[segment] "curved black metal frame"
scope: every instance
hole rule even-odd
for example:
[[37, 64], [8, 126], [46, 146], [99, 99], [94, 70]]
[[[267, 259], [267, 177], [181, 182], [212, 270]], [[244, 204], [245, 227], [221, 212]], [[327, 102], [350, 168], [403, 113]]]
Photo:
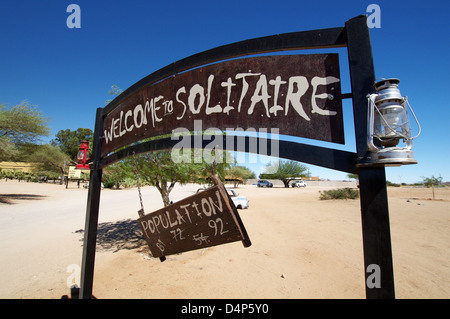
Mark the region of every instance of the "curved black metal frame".
[[104, 117], [110, 113], [126, 98], [145, 86], [150, 85], [178, 73], [204, 65], [219, 61], [250, 55], [291, 50], [298, 50], [342, 47], [346, 46], [345, 38], [343, 33], [344, 29], [343, 27], [288, 33], [246, 40], [222, 46], [198, 53], [175, 62], [152, 73], [139, 81], [120, 94], [103, 109], [103, 115]]
[[[381, 288], [370, 288], [366, 283], [366, 298], [395, 298], [389, 219], [385, 172], [384, 167], [356, 167], [357, 161], [367, 155], [366, 137], [367, 131], [367, 118], [366, 95], [374, 91], [372, 85], [375, 79], [370, 36], [366, 21], [367, 16], [359, 16], [347, 21], [344, 27], [289, 33], [247, 40], [226, 45], [199, 53], [173, 63], [149, 75], [130, 87], [105, 107], [97, 109], [93, 151], [93, 161], [87, 205], [84, 243], [81, 272], [81, 298], [92, 298], [96, 241], [102, 173], [102, 168], [132, 154], [171, 148], [178, 142], [167, 138], [145, 142], [127, 147], [101, 158], [101, 145], [103, 130], [103, 119], [111, 112], [126, 98], [138, 90], [170, 76], [196, 67], [218, 61], [249, 55], [278, 51], [308, 49], [347, 47], [350, 72], [357, 152], [353, 153], [292, 142], [279, 140], [279, 157], [290, 159], [351, 173], [358, 173], [360, 178], [360, 196], [365, 270], [372, 264], [378, 265], [381, 272]], [[245, 152], [253, 152], [249, 147], [248, 136], [246, 137]], [[372, 274], [364, 272], [367, 279]]]
[[[358, 174], [358, 168], [356, 167], [357, 157], [356, 153], [332, 149], [284, 140], [277, 140], [278, 146], [278, 153], [276, 157], [293, 160], [354, 174]], [[178, 140], [173, 140], [170, 138], [162, 138], [132, 145], [121, 149], [107, 156], [100, 161], [100, 168], [104, 168], [120, 160], [136, 154], [171, 149], [178, 143]], [[274, 155], [272, 154], [263, 154], [259, 149], [259, 145], [267, 145], [267, 150], [271, 149], [272, 140], [258, 137], [240, 136], [225, 136], [224, 134], [222, 143], [217, 143], [220, 145], [233, 145], [233, 148], [223, 148], [226, 150], [267, 155]], [[207, 139], [202, 141], [202, 147], [203, 149], [211, 142]], [[194, 136], [186, 136], [182, 138], [191, 138], [190, 145], [195, 145], [194, 140]], [[242, 146], [238, 141], [244, 141]], [[255, 145], [258, 147], [250, 147], [250, 145]], [[231, 143], [229, 139], [234, 139]], [[219, 137], [215, 135], [216, 140]]]

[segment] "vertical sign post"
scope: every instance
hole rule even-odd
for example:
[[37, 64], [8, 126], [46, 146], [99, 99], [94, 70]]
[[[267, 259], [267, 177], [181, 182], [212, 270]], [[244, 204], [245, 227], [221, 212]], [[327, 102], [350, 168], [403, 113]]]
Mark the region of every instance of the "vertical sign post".
[[[366, 280], [366, 298], [371, 299], [376, 298], [395, 299], [389, 216], [385, 171], [385, 167], [360, 167], [359, 174], [361, 212], [363, 243]], [[346, 26], [348, 53], [351, 81], [357, 152], [358, 158], [364, 158], [367, 148], [367, 95], [374, 92], [373, 85], [375, 81], [375, 76], [372, 53], [369, 30], [367, 26], [365, 15], [347, 21]], [[380, 272], [380, 287], [369, 287], [367, 281], [371, 275], [368, 271], [371, 265], [376, 265]]]
[[84, 240], [81, 273], [81, 283], [80, 298], [87, 299], [91, 299], [92, 297], [94, 270], [97, 232], [99, 210], [101, 186], [102, 174], [102, 170], [100, 167], [101, 152], [103, 123], [103, 109], [98, 107], [96, 114], [93, 149], [93, 164], [90, 177], [85, 224]]

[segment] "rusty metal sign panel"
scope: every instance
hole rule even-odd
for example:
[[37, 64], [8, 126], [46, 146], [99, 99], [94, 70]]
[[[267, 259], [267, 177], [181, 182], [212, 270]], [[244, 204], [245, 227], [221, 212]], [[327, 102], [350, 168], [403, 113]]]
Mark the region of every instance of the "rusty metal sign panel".
[[102, 149], [102, 157], [120, 147], [125, 146], [149, 137], [169, 134], [176, 128], [194, 129], [194, 120], [202, 120], [203, 129], [213, 128], [222, 130], [240, 128], [268, 129], [279, 128], [279, 134], [296, 136], [344, 144], [342, 104], [340, 99], [329, 99], [330, 94], [336, 96], [341, 94], [339, 63], [338, 54], [313, 54], [311, 55], [280, 55], [238, 59], [205, 66], [172, 76], [154, 84], [143, 87], [128, 97], [112, 112], [103, 120], [104, 135]]
[[138, 221], [153, 257], [160, 257], [237, 241], [242, 241], [245, 248], [252, 245], [237, 211], [221, 183], [213, 187], [149, 214], [139, 218]]

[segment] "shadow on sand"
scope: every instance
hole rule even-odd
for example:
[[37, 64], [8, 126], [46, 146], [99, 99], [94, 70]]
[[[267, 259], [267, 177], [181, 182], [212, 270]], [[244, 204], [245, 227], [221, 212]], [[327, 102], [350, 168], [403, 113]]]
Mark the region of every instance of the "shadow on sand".
[[[120, 220], [122, 221], [113, 222], [99, 223], [97, 231], [97, 249], [112, 250], [116, 252], [122, 249], [134, 249], [146, 247], [146, 242], [137, 221], [132, 219]], [[76, 233], [81, 233], [85, 232], [81, 229], [74, 232]], [[80, 241], [84, 241], [82, 237]]]
[[43, 195], [27, 194], [26, 194], [0, 194], [0, 204], [6, 204], [10, 205], [15, 203], [12, 201], [21, 200], [40, 200], [48, 196]]

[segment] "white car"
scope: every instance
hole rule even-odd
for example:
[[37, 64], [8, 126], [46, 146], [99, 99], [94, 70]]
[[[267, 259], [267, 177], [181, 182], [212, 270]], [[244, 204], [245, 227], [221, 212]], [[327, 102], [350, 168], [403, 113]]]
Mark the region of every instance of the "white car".
[[297, 181], [296, 181], [291, 184], [292, 187], [306, 187], [307, 185], [305, 181], [301, 180]]
[[238, 195], [235, 191], [231, 189], [227, 189], [227, 191], [232, 200], [234, 204], [237, 209], [245, 209], [249, 207], [249, 203], [246, 196], [238, 196]]
[[[231, 198], [234, 204], [237, 209], [245, 209], [249, 207], [249, 202], [246, 196], [238, 196], [238, 195], [234, 190], [226, 188], [227, 192]], [[203, 191], [207, 189], [207, 188], [204, 187], [202, 188], [197, 189], [197, 193], [201, 191]]]

